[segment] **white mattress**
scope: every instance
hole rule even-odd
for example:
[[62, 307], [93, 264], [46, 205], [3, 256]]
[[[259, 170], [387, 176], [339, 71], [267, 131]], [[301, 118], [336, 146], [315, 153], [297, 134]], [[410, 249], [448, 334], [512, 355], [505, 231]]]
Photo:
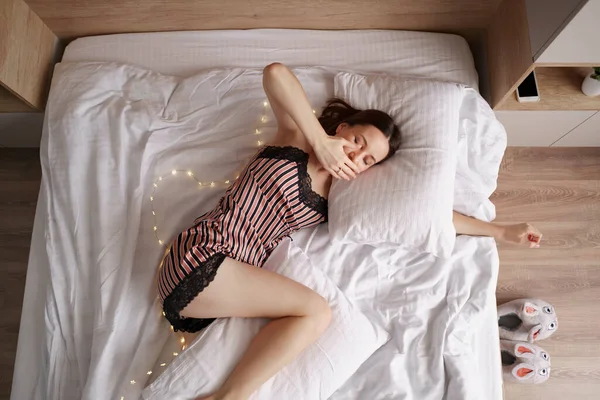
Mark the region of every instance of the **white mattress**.
[[[257, 30], [251, 31], [198, 32], [118, 35], [78, 39], [67, 47], [63, 62], [111, 61], [135, 64], [158, 72], [180, 76], [188, 76], [199, 70], [220, 66], [260, 67], [269, 62], [278, 61], [297, 66], [316, 65], [337, 69], [435, 78], [458, 82], [476, 88], [477, 77], [466, 41], [456, 36], [424, 33], [376, 31], [356, 32], [336, 32]], [[113, 397], [122, 395], [124, 386], [107, 387], [107, 381], [94, 379], [100, 368], [112, 363], [116, 372], [128, 377], [152, 365], [155, 360], [145, 354], [144, 347], [161, 342], [159, 337], [142, 333], [140, 324], [130, 335], [142, 337], [142, 341], [124, 337], [118, 339], [136, 350], [132, 354], [94, 353], [84, 360], [76, 356], [94, 341], [112, 341], [122, 326], [102, 326], [102, 313], [112, 314], [122, 299], [101, 297], [103, 302], [97, 305], [98, 331], [90, 337], [76, 337], [79, 327], [67, 325], [55, 318], [58, 306], [56, 297], [62, 288], [56, 279], [70, 280], [74, 275], [90, 273], [77, 268], [62, 277], [49, 267], [48, 255], [66, 257], [70, 255], [54, 254], [47, 221], [55, 222], [56, 215], [49, 215], [48, 210], [57, 199], [56, 190], [70, 184], [46, 179], [42, 184], [34, 229], [11, 399], [59, 398], [66, 393], [81, 393], [83, 398], [96, 398], [103, 391]], [[446, 368], [467, 368], [478, 376], [469, 375], [469, 379], [476, 379], [484, 398], [494, 400], [502, 398], [494, 292], [498, 264], [494, 241], [464, 238], [457, 251], [461, 263], [486, 270], [488, 274], [487, 296], [479, 314], [482, 318], [467, 352], [454, 349], [454, 361]], [[485, 201], [485, 193], [490, 191], [489, 184], [477, 195], [478, 168], [493, 177], [495, 172], [488, 168], [498, 160], [489, 159], [491, 152], [496, 158], [502, 143], [488, 143], [485, 135], [490, 128], [489, 121], [480, 122], [476, 97], [472, 96], [473, 106], [463, 125], [471, 125], [472, 135], [462, 133], [459, 145], [459, 170], [463, 177], [457, 181], [456, 198], [460, 208], [482, 218], [493, 218], [493, 210]], [[44, 146], [50, 145], [72, 121], [45, 121]], [[353, 380], [364, 387], [356, 388], [349, 384], [346, 399], [351, 395], [378, 385], [362, 368]], [[67, 177], [77, 178], [90, 160], [78, 159], [80, 164], [65, 164]], [[139, 226], [142, 238], [149, 228], [139, 217], [126, 212], [122, 215], [134, 226]], [[136, 186], [130, 197], [138, 203], [148, 188]], [[47, 166], [56, 162], [60, 154], [43, 154]], [[89, 297], [77, 301], [93, 301], [99, 288], [90, 287]], [[210, 167], [217, 175], [221, 169], [216, 154]], [[127, 398], [138, 398], [140, 393], [127, 386]], [[306, 246], [318, 236], [302, 238], [297, 239]], [[153, 290], [136, 282], [132, 290]], [[107, 320], [112, 323], [128, 324], [128, 320]], [[459, 332], [458, 343], [470, 334]], [[67, 327], [71, 329], [68, 333], [75, 336], [63, 336]], [[99, 237], [111, 233], [99, 230]], [[100, 251], [101, 257], [107, 257], [106, 251]], [[63, 335], [51, 334], [61, 329]], [[139, 180], [127, 181], [133, 186]], [[70, 153], [61, 155], [66, 158], [74, 155]], [[61, 375], [68, 368], [68, 376]], [[76, 304], [72, 313], [78, 313]], [[91, 252], [95, 244], [89, 243]], [[112, 139], [99, 137], [100, 141]]]

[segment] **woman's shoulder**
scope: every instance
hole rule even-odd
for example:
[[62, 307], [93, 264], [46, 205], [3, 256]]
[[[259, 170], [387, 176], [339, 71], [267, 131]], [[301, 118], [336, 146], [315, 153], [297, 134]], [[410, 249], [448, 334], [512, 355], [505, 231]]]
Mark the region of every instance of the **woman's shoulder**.
[[304, 134], [299, 131], [295, 132], [289, 131], [284, 131], [278, 130], [272, 139], [267, 144], [271, 146], [282, 147], [295, 147], [300, 149], [308, 153], [312, 152], [312, 149], [309, 143]]

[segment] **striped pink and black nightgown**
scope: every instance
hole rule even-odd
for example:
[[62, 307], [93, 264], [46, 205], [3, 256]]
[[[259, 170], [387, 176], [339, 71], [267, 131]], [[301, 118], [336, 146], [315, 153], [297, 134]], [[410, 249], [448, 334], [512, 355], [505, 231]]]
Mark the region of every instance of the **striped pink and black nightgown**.
[[164, 259], [158, 277], [158, 289], [166, 317], [175, 330], [195, 332], [209, 325], [214, 319], [183, 318], [178, 314], [213, 280], [222, 261], [227, 257], [256, 266], [261, 267], [281, 240], [297, 230], [325, 222], [327, 218], [327, 200], [313, 191], [307, 168], [309, 155], [299, 148], [288, 146], [284, 147], [268, 146], [256, 155], [242, 173], [239, 178], [228, 190], [215, 209], [196, 219], [192, 227], [178, 235]]

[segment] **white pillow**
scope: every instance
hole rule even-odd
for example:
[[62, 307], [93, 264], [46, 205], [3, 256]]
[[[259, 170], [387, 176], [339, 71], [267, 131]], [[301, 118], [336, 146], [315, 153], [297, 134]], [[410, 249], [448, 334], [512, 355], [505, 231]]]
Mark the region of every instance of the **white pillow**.
[[456, 234], [452, 221], [453, 195], [456, 165], [456, 152], [460, 106], [464, 95], [464, 89], [461, 85], [427, 80], [409, 80], [385, 75], [365, 76], [341, 72], [335, 78], [335, 94], [359, 109], [378, 109], [389, 113], [399, 126], [402, 138], [401, 148], [392, 158], [369, 170], [352, 182], [334, 181], [329, 196], [329, 229], [332, 240], [345, 243], [384, 244], [400, 245], [432, 254], [439, 257], [447, 257], [452, 253]]
[[[389, 339], [388, 333], [381, 327], [372, 323], [358, 310], [351, 305], [345, 296], [323, 272], [313, 266], [307, 256], [298, 248], [286, 240], [279, 245], [264, 267], [282, 274], [311, 288], [327, 299], [332, 309], [332, 322], [320, 338], [301, 353], [295, 360], [262, 386], [251, 398], [257, 400], [306, 399], [314, 400], [328, 398], [352, 375], [365, 360]], [[221, 385], [242, 355], [257, 332], [267, 323], [266, 319], [229, 318], [217, 320], [204, 331], [190, 347], [177, 357], [169, 367], [149, 386], [142, 393], [144, 399], [163, 400], [189, 399], [213, 393]]]

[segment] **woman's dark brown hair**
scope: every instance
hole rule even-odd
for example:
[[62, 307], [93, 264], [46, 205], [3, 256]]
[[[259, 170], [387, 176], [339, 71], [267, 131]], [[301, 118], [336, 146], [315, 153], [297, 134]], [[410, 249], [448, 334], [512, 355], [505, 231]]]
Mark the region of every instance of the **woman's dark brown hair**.
[[338, 98], [333, 98], [328, 101], [319, 118], [321, 125], [328, 135], [335, 136], [338, 125], [344, 122], [351, 126], [360, 125], [372, 125], [381, 131], [389, 141], [389, 151], [384, 160], [392, 156], [400, 146], [400, 133], [399, 129], [392, 118], [387, 113], [374, 109], [360, 110], [353, 107], [344, 101]]

